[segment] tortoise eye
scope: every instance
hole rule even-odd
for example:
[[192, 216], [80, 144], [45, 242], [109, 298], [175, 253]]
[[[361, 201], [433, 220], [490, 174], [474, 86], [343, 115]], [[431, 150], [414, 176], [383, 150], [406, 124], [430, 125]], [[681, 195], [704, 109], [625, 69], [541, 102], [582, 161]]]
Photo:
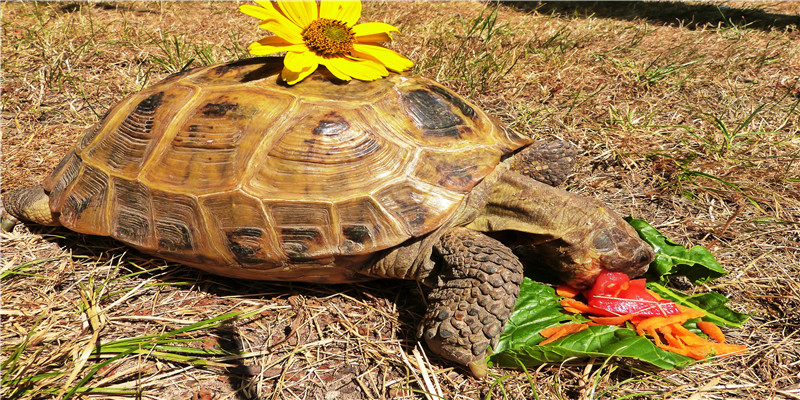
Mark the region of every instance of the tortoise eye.
[[603, 230], [598, 232], [595, 236], [593, 240], [593, 244], [596, 249], [600, 251], [608, 251], [614, 249], [614, 242], [612, 238], [607, 231]]

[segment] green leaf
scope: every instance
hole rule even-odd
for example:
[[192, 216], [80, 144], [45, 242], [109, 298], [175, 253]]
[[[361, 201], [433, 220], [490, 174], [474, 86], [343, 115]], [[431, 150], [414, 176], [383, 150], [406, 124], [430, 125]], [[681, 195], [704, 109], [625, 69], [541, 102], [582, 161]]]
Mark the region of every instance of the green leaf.
[[561, 324], [565, 322], [582, 322], [587, 320], [564, 313], [560, 303], [560, 298], [552, 287], [536, 283], [526, 277], [521, 285], [520, 295], [517, 301], [515, 308], [495, 349], [496, 353], [534, 342], [538, 343], [544, 338], [538, 333], [543, 329]]
[[695, 246], [687, 250], [684, 246], [674, 243], [645, 221], [627, 216], [626, 221], [634, 227], [642, 239], [652, 246], [656, 254], [654, 261], [650, 265], [649, 276], [664, 282], [666, 277], [674, 275], [682, 275], [687, 277], [695, 284], [704, 283], [718, 278], [727, 273], [708, 250], [701, 246]]
[[520, 297], [495, 350], [489, 361], [494, 365], [516, 367], [521, 365], [533, 366], [549, 362], [561, 362], [573, 357], [609, 357], [613, 356], [631, 358], [646, 362], [665, 369], [685, 366], [694, 361], [689, 358], [659, 349], [648, 339], [637, 335], [634, 330], [612, 326], [591, 326], [585, 330], [568, 336], [545, 346], [538, 345], [544, 338], [538, 333], [546, 328], [560, 325], [566, 322], [586, 322], [585, 318], [565, 313], [560, 304], [561, 297], [557, 296], [553, 288], [545, 285], [539, 284], [525, 278], [522, 284]]
[[695, 360], [684, 356], [659, 349], [649, 340], [638, 335], [631, 329], [605, 325], [596, 325], [577, 333], [572, 334], [553, 343], [543, 346], [534, 344], [524, 345], [498, 353], [492, 356], [491, 360], [494, 365], [512, 367], [521, 365], [532, 366], [549, 362], [561, 362], [571, 358], [585, 358], [590, 357], [605, 358], [614, 356], [635, 359], [649, 363], [663, 369], [671, 369], [688, 365]]

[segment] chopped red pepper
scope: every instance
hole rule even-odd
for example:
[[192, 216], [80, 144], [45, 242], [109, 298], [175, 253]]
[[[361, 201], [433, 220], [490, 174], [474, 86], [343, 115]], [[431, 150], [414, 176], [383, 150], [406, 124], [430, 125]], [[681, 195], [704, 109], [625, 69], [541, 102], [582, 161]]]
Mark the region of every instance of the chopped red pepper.
[[659, 300], [645, 289], [645, 279], [629, 280], [628, 276], [624, 273], [604, 271], [598, 277], [594, 285], [582, 293], [590, 306], [608, 313], [604, 316], [614, 316], [632, 314], [643, 316], [659, 316], [680, 314], [680, 312], [674, 303], [668, 300]]

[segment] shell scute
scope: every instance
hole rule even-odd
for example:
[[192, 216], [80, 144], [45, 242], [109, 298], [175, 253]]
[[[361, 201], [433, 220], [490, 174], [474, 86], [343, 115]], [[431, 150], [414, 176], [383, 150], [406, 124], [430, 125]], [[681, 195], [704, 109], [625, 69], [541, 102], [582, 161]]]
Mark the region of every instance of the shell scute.
[[286, 257], [279, 248], [274, 231], [271, 227], [273, 223], [268, 220], [260, 201], [237, 191], [204, 196], [200, 201], [206, 218], [205, 229], [224, 257], [244, 268], [263, 269], [269, 269], [277, 267], [285, 263]]
[[479, 147], [477, 148], [461, 150], [457, 152], [446, 152], [433, 148], [423, 150], [416, 165], [414, 176], [423, 181], [454, 192], [467, 193], [494, 168], [493, 164], [503, 153]]
[[110, 220], [108, 210], [109, 176], [102, 171], [89, 165], [85, 165], [66, 198], [63, 205], [59, 210], [60, 214], [59, 218], [62, 225], [74, 227], [75, 231], [96, 235], [110, 235]]
[[49, 202], [51, 211], [56, 212], [60, 212], [64, 201], [69, 194], [68, 188], [78, 176], [81, 168], [82, 162], [81, 158], [72, 150], [60, 162], [51, 175], [43, 181], [43, 189], [49, 193]]
[[119, 178], [112, 178], [113, 192], [110, 208], [114, 210], [111, 227], [111, 236], [123, 242], [147, 249], [157, 248], [153, 227], [153, 215], [152, 211], [150, 189], [140, 182]]
[[333, 261], [332, 256], [338, 253], [338, 235], [335, 229], [332, 213], [331, 203], [299, 202], [275, 202], [266, 204], [274, 224], [274, 228], [277, 233], [279, 243], [291, 262], [300, 263], [314, 263], [327, 264]]
[[374, 199], [368, 196], [364, 196], [343, 201], [336, 203], [335, 208], [338, 217], [341, 234], [339, 241], [339, 251], [345, 255], [365, 254], [390, 247], [402, 242], [411, 237], [391, 214], [387, 213]]
[[142, 179], [151, 185], [178, 192], [209, 193], [230, 190], [239, 185], [246, 170], [251, 157], [265, 137], [273, 122], [286, 112], [294, 101], [294, 97], [248, 88], [238, 90], [204, 91], [202, 97], [197, 100], [197, 106], [182, 113], [176, 122], [167, 143], [162, 144], [161, 153], [146, 165]]
[[447, 191], [432, 185], [411, 180], [402, 180], [392, 184], [388, 185], [377, 191], [374, 196], [382, 206], [388, 210], [404, 225], [406, 233], [411, 236], [420, 236], [433, 230], [449, 217], [463, 198], [463, 195]]
[[196, 199], [192, 196], [171, 193], [158, 190], [151, 190], [155, 227], [155, 234], [159, 248], [169, 255], [199, 259], [196, 255], [201, 254], [209, 247], [204, 237], [204, 232], [200, 230], [203, 225], [200, 207]]
[[82, 153], [85, 160], [105, 170], [130, 179], [136, 179], [144, 163], [170, 126], [168, 122], [173, 120], [193, 93], [192, 89], [177, 85], [160, 90], [143, 92], [126, 102], [125, 106], [110, 114], [97, 138], [92, 145], [88, 146]]
[[274, 141], [264, 156], [255, 158], [251, 167], [255, 167], [252, 177], [245, 182], [244, 190], [253, 195], [287, 201], [333, 201], [360, 196], [372, 189], [376, 183], [400, 174], [410, 158], [411, 149], [406, 144], [394, 142], [381, 132], [376, 132], [363, 115], [364, 111], [345, 108], [334, 109], [325, 106], [300, 103], [293, 119], [272, 129]]

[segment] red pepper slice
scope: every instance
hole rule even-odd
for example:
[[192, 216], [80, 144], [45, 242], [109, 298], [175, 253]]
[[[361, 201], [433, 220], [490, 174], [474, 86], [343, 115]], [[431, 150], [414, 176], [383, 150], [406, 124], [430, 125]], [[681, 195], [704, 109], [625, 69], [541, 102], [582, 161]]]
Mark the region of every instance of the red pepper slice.
[[589, 306], [608, 312], [607, 316], [614, 316], [630, 314], [645, 316], [659, 316], [680, 314], [680, 311], [672, 301], [656, 299], [645, 287], [646, 281], [642, 279], [629, 280], [628, 276], [624, 273], [604, 271], [599, 276], [593, 286], [582, 292]]

